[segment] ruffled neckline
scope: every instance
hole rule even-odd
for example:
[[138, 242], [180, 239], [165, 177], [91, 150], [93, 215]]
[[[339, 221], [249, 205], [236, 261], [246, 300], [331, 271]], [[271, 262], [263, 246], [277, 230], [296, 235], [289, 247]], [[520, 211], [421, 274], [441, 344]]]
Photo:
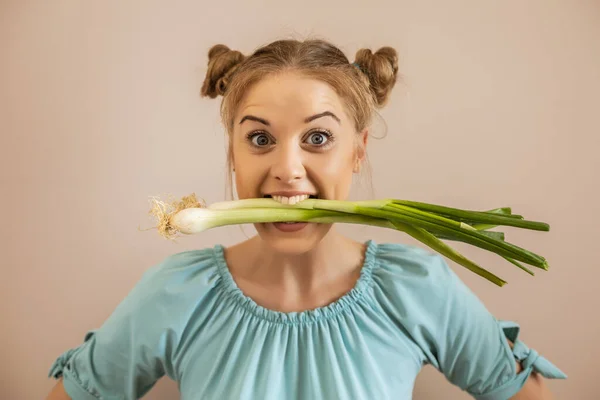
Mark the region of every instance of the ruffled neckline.
[[218, 244], [213, 247], [213, 254], [222, 283], [221, 287], [230, 298], [239, 305], [259, 318], [275, 323], [292, 325], [313, 323], [333, 318], [342, 313], [360, 300], [371, 284], [377, 246], [373, 240], [367, 240], [360, 275], [353, 288], [338, 299], [328, 305], [298, 312], [284, 312], [268, 309], [258, 304], [251, 298], [244, 294], [235, 281], [230, 271], [225, 258], [223, 245]]

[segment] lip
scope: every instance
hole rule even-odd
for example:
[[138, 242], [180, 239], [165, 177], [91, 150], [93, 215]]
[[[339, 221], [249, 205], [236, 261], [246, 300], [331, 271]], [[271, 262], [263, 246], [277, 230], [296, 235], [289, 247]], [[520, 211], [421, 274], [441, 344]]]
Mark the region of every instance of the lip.
[[292, 224], [278, 223], [273, 223], [269, 225], [271, 225], [276, 229], [282, 232], [287, 233], [293, 233], [301, 231], [309, 225], [309, 223], [305, 222], [300, 222]]

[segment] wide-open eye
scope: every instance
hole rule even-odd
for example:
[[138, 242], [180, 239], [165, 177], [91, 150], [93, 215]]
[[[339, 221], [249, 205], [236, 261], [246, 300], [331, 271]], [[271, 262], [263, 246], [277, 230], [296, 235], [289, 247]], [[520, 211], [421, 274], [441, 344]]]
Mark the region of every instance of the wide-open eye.
[[269, 136], [268, 135], [264, 133], [259, 132], [257, 133], [253, 133], [249, 135], [249, 138], [254, 146], [259, 147], [265, 147], [271, 144], [271, 140]]
[[316, 146], [322, 146], [324, 145], [330, 140], [331, 134], [325, 131], [314, 131], [309, 134], [307, 138], [307, 142], [311, 145]]

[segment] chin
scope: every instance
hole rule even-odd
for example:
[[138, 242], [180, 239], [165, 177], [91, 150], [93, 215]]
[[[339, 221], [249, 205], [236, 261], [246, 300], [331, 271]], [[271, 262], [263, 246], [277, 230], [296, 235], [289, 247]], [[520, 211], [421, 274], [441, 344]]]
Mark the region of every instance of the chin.
[[322, 224], [310, 223], [297, 232], [283, 232], [279, 230], [272, 224], [254, 224], [257, 232], [263, 242], [275, 252], [284, 255], [300, 255], [308, 252], [314, 249], [328, 233], [332, 226], [331, 224]]

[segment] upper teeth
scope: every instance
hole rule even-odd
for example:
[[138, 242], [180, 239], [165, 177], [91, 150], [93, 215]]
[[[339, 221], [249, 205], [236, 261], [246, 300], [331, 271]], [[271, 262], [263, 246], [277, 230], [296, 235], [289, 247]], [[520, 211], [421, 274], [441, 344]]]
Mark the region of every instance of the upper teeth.
[[272, 196], [273, 199], [283, 204], [288, 204], [293, 205], [301, 201], [305, 200], [309, 198], [309, 195], [298, 195], [290, 197], [282, 196]]

